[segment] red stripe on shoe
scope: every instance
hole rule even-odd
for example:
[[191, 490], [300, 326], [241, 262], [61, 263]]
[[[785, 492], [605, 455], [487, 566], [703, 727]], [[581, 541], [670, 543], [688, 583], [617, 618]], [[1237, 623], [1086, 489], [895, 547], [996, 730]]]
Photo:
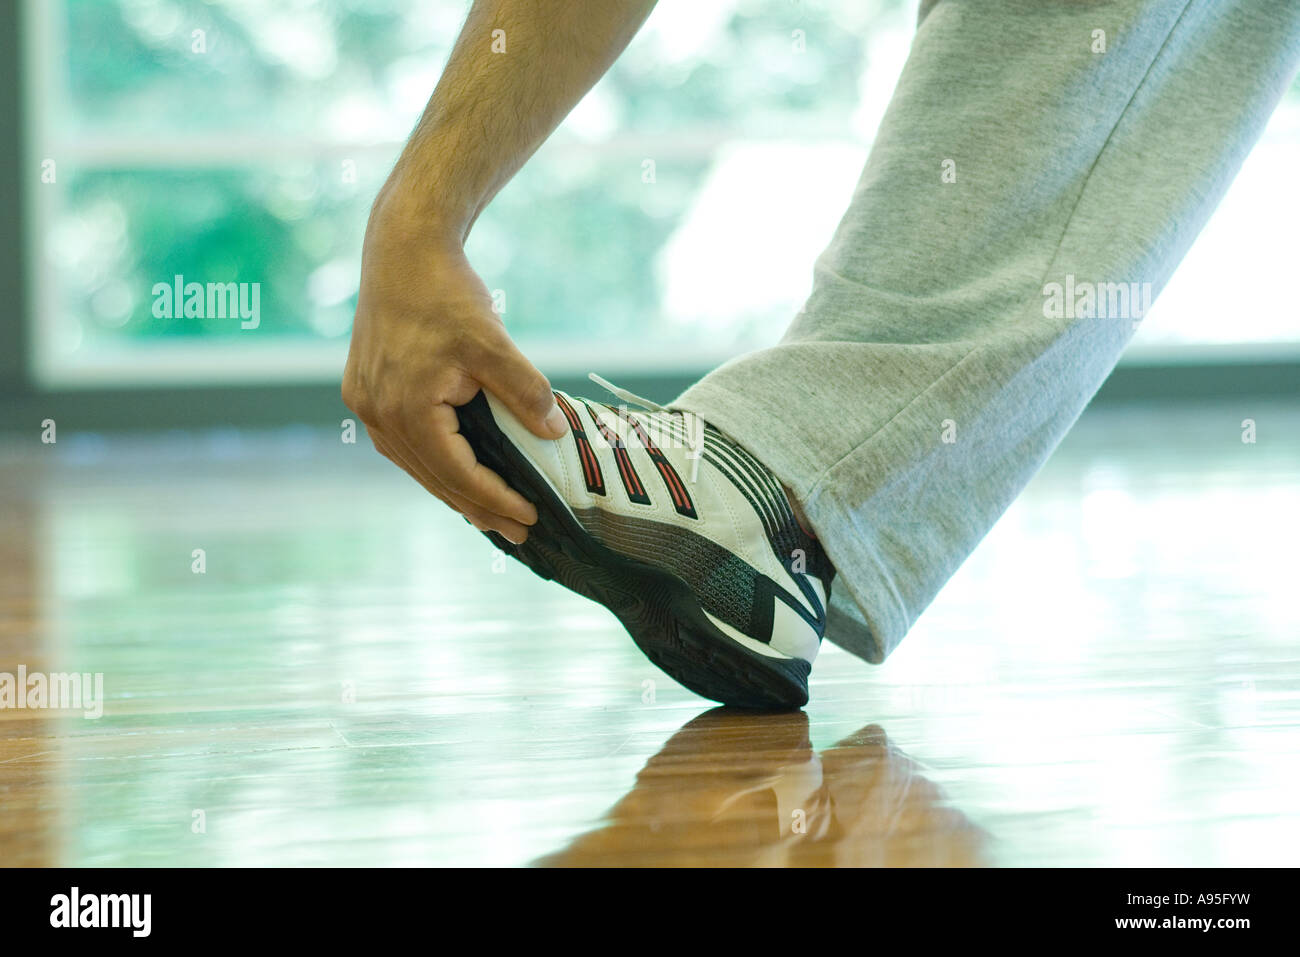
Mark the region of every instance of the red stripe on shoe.
[[638, 420], [633, 417], [625, 408], [612, 409], [630, 425], [655, 465], [670, 494], [677, 512], [687, 517], [694, 518], [698, 517], [692, 501], [677, 472], [660, 449], [656, 446]]
[[630, 501], [639, 504], [650, 504], [650, 500], [638, 476], [623, 442], [620, 436], [606, 425], [591, 407], [584, 401], [582, 402], [589, 415], [612, 450], [617, 464], [624, 487]]
[[557, 402], [570, 424], [570, 433], [573, 437], [578, 450], [579, 458], [583, 468], [585, 486], [590, 493], [603, 496], [606, 494], [603, 479], [603, 475], [581, 420], [577, 413], [563, 396], [555, 392]]

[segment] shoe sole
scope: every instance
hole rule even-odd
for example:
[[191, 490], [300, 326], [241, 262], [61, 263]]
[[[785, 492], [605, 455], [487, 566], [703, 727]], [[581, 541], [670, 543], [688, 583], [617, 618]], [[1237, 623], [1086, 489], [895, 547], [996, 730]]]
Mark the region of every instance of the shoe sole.
[[553, 580], [613, 611], [643, 653], [659, 668], [695, 694], [727, 705], [758, 710], [791, 710], [808, 703], [807, 680], [812, 665], [800, 659], [779, 659], [760, 655], [731, 638], [710, 621], [688, 584], [670, 572], [614, 552], [586, 531], [539, 472], [497, 426], [483, 392], [457, 410], [461, 428], [480, 462], [499, 473], [511, 487], [535, 504], [539, 518], [521, 547], [492, 532], [485, 533], [495, 546], [520, 561], [542, 579]]

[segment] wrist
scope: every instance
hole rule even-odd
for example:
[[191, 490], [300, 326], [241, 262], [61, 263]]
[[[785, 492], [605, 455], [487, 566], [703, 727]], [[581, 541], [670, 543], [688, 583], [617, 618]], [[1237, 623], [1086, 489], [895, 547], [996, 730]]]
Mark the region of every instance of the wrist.
[[422, 182], [395, 169], [378, 193], [371, 209], [370, 226], [380, 226], [386, 233], [410, 241], [428, 244], [462, 247], [477, 210], [467, 202], [457, 201], [429, 182]]

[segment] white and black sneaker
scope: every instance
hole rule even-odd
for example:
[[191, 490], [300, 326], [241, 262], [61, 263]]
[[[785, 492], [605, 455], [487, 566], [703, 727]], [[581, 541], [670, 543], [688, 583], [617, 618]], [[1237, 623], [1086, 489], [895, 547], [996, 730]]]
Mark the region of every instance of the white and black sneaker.
[[822, 639], [833, 569], [816, 540], [801, 528], [778, 479], [744, 449], [690, 411], [670, 410], [620, 389], [593, 374], [592, 379], [641, 411], [555, 393], [570, 426], [569, 434], [555, 441], [536, 437], [494, 397], [483, 391], [458, 411], [461, 429], [480, 460], [536, 505], [539, 518], [521, 547], [494, 533], [487, 533], [494, 544], [546, 579], [552, 579], [612, 610], [650, 660], [694, 693], [734, 706], [767, 709], [800, 707], [808, 701], [807, 679]]

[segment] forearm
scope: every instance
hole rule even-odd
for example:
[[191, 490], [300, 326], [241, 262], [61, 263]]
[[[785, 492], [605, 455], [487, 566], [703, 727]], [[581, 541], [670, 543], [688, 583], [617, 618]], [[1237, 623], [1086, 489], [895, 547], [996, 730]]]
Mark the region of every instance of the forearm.
[[462, 243], [480, 212], [618, 57], [652, 10], [655, 0], [475, 0], [442, 76], [421, 119], [376, 202], [375, 206], [412, 224], [425, 224]]

